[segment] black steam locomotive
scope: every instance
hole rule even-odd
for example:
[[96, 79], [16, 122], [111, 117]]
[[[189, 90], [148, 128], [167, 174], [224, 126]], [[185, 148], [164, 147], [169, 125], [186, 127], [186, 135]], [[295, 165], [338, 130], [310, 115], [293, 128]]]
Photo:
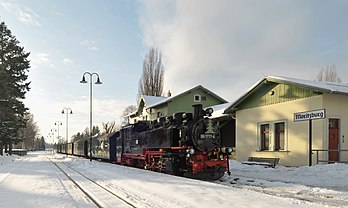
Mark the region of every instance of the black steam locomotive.
[[[221, 178], [227, 170], [229, 175], [228, 158], [232, 151], [232, 148], [220, 146], [220, 142], [219, 131], [216, 125], [209, 117], [212, 113], [212, 109], [203, 110], [202, 105], [193, 105], [193, 113], [176, 113], [172, 116], [162, 117], [155, 121], [150, 122], [146, 121], [142, 121], [124, 127], [120, 130], [111, 134], [94, 137], [92, 139], [92, 158], [109, 160], [118, 164], [142, 168], [165, 173], [193, 178], [208, 180], [215, 180]], [[88, 141], [81, 141], [77, 143], [62, 144], [58, 145], [58, 152], [71, 154], [88, 157], [89, 148]]]

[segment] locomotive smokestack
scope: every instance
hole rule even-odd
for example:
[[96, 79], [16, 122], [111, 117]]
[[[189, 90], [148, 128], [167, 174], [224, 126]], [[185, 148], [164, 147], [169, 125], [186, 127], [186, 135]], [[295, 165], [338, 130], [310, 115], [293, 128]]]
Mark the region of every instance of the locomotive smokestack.
[[202, 106], [202, 104], [196, 104], [194, 105], [193, 106], [193, 119], [196, 120], [197, 120], [201, 117], [203, 109]]

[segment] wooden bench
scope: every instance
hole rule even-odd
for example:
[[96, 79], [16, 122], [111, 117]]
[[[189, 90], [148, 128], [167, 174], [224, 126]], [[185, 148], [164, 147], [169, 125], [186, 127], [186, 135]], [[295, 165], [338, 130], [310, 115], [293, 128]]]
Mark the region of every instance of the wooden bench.
[[242, 164], [253, 165], [262, 165], [267, 167], [271, 167], [274, 168], [279, 162], [280, 158], [272, 158], [256, 157], [250, 157], [249, 156], [248, 161], [243, 161]]
[[27, 150], [25, 149], [12, 149], [12, 154], [18, 155], [19, 156], [23, 156], [27, 155]]

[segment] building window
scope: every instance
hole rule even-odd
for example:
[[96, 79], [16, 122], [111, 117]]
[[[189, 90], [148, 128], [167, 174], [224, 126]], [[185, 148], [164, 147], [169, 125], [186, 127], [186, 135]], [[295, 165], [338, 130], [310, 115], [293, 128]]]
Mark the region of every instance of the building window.
[[260, 132], [261, 138], [261, 150], [269, 150], [269, 137], [270, 139], [269, 132], [269, 124], [262, 124], [260, 130], [262, 131]]
[[278, 122], [280, 123], [275, 123], [275, 150], [277, 151], [284, 150], [285, 148], [285, 123], [283, 122]]
[[259, 148], [257, 148], [261, 151], [286, 151], [287, 149], [287, 122], [285, 121], [276, 121], [278, 122], [274, 122], [260, 123], [258, 126], [258, 144]]
[[197, 94], [195, 94], [194, 97], [194, 102], [201, 102], [201, 95]]
[[332, 121], [334, 120], [330, 120], [329, 123], [329, 128], [335, 128], [337, 123], [337, 121], [336, 120]]

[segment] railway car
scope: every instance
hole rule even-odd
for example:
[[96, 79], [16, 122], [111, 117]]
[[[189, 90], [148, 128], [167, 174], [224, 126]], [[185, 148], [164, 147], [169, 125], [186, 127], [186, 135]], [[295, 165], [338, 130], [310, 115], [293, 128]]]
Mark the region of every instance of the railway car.
[[116, 146], [115, 142], [116, 140], [117, 132], [112, 132], [114, 133], [102, 134], [104, 135], [99, 135], [92, 137], [92, 158], [97, 159], [99, 159], [112, 162], [115, 161], [115, 156]]
[[65, 154], [66, 153], [65, 149], [66, 145], [67, 144], [59, 143], [56, 145], [56, 149], [57, 153], [60, 153]]
[[74, 145], [74, 143], [70, 142], [71, 143], [67, 143], [67, 152], [66, 153], [70, 155], [74, 154], [73, 153]]

